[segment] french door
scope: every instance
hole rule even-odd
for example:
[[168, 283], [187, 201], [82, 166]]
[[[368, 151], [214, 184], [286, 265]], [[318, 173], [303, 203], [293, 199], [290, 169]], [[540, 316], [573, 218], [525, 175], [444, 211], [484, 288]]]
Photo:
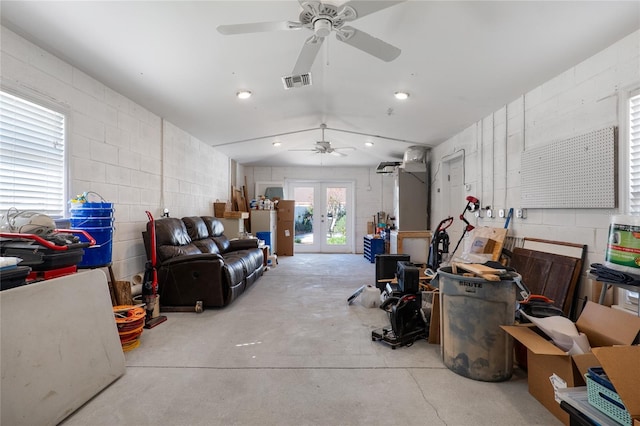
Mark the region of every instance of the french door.
[[353, 184], [349, 182], [313, 182], [291, 181], [288, 185], [288, 198], [295, 200], [295, 208], [294, 227], [295, 231], [294, 242], [294, 252], [345, 253], [353, 252], [353, 214], [351, 210], [353, 193]]

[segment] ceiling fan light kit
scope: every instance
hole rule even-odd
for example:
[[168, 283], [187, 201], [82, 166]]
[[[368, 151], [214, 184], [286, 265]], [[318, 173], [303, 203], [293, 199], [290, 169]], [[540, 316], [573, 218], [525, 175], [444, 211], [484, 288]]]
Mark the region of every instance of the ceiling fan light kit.
[[216, 27], [221, 34], [230, 35], [305, 28], [312, 31], [313, 35], [306, 40], [291, 74], [282, 78], [285, 89], [289, 89], [311, 85], [311, 68], [317, 56], [323, 41], [332, 31], [336, 33], [336, 39], [384, 61], [392, 61], [400, 55], [400, 49], [362, 31], [344, 24], [403, 2], [407, 0], [391, 1], [377, 1], [365, 2], [353, 0], [347, 2], [338, 8], [333, 4], [316, 1], [307, 1], [299, 0], [302, 10], [299, 16], [299, 22], [288, 21], [280, 22], [266, 22], [224, 25]]
[[319, 154], [330, 154], [335, 156], [344, 157], [348, 155], [340, 151], [347, 150], [355, 150], [355, 147], [342, 147], [336, 148], [332, 147], [331, 142], [325, 140], [324, 130], [328, 127], [323, 123], [320, 127], [322, 134], [322, 140], [316, 142], [316, 146], [311, 149], [289, 149], [289, 151], [308, 151], [313, 152]]

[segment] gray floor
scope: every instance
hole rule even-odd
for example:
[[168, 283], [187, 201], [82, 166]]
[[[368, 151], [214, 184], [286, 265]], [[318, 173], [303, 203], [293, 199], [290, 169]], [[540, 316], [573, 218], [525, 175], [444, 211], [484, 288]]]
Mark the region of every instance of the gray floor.
[[512, 380], [499, 383], [478, 382], [455, 374], [442, 364], [439, 347], [420, 340], [412, 346], [393, 350], [383, 343], [371, 341], [371, 330], [388, 325], [387, 313], [377, 308], [366, 308], [359, 304], [347, 305], [346, 300], [361, 284], [374, 284], [375, 268], [360, 255], [298, 254], [279, 259], [279, 265], [267, 272], [254, 286], [231, 305], [223, 309], [209, 309], [202, 313], [167, 313], [168, 321], [142, 334], [140, 347], [126, 354], [127, 373], [64, 421], [64, 425], [434, 425], [550, 425], [561, 424], [527, 392], [526, 374], [516, 368]]

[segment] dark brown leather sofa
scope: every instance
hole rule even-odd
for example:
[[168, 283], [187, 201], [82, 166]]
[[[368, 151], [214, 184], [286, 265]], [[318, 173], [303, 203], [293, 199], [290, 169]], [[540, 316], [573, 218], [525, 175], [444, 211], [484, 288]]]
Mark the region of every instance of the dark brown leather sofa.
[[[229, 240], [224, 234], [224, 227], [220, 221], [210, 216], [179, 218], [163, 218], [154, 221], [156, 234], [156, 250], [158, 278], [158, 290], [161, 305], [170, 306], [195, 306], [196, 302], [201, 301], [205, 307], [221, 307], [229, 304], [249, 287], [263, 274], [264, 268], [263, 250], [258, 249], [258, 239]], [[144, 237], [149, 259], [149, 234], [151, 223], [149, 221]]]

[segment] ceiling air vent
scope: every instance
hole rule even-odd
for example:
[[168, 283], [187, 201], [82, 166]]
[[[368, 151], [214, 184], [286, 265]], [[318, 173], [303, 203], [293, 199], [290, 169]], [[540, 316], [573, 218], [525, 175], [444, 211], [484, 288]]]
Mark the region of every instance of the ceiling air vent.
[[282, 77], [283, 84], [285, 89], [289, 89], [299, 87], [308, 86], [312, 84], [311, 73], [306, 73], [298, 75], [294, 75]]

